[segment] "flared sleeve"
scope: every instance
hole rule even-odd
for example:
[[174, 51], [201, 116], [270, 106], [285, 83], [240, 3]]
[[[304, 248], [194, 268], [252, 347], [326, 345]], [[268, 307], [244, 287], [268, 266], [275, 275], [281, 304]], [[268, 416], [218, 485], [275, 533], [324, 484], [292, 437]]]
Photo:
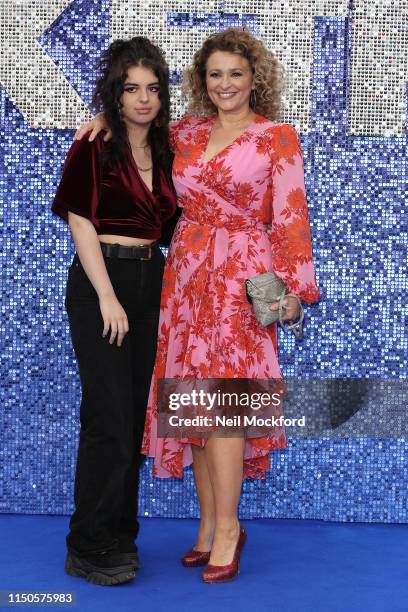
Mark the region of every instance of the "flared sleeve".
[[295, 128], [289, 124], [280, 124], [273, 127], [270, 133], [271, 141], [271, 151], [272, 225], [270, 235], [272, 251], [272, 263], [274, 271], [288, 286], [290, 293], [296, 294], [299, 298], [310, 304], [315, 302], [320, 298], [320, 293], [316, 283], [315, 270], [312, 253], [312, 246], [305, 187], [303, 158], [300, 141]]
[[88, 141], [89, 132], [82, 139], [74, 141], [69, 150], [65, 161], [61, 178], [51, 208], [52, 212], [68, 223], [68, 210], [90, 220], [94, 226], [98, 228], [97, 210], [100, 197], [101, 181], [101, 174], [98, 158], [101, 147], [99, 136], [92, 142]]

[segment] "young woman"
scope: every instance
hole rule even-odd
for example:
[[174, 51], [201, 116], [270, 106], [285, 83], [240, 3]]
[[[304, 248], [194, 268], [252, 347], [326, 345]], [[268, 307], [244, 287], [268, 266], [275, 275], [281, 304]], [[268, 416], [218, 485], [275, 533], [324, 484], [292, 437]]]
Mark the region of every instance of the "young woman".
[[[201, 575], [206, 582], [222, 582], [233, 578], [239, 570], [239, 558], [246, 536], [238, 521], [237, 511], [243, 477], [262, 478], [269, 467], [270, 450], [287, 448], [283, 429], [272, 431], [268, 437], [221, 437], [216, 435], [189, 437], [181, 439], [159, 437], [157, 427], [157, 385], [160, 378], [222, 378], [269, 379], [282, 377], [278, 362], [276, 322], [264, 329], [257, 321], [245, 293], [245, 279], [272, 270], [283, 279], [292, 294], [310, 304], [319, 298], [314, 269], [305, 189], [302, 152], [299, 138], [293, 126], [279, 122], [283, 72], [275, 56], [247, 31], [231, 28], [209, 37], [194, 55], [192, 65], [186, 72], [185, 88], [192, 98], [188, 113], [171, 127], [171, 140], [174, 151], [173, 180], [183, 212], [174, 234], [164, 272], [157, 355], [149, 397], [142, 452], [155, 458], [153, 472], [158, 477], [182, 477], [183, 467], [192, 463], [200, 506], [200, 526], [195, 546], [181, 558], [184, 566], [208, 565]], [[297, 319], [299, 312], [298, 300], [288, 296], [284, 320]], [[99, 115], [85, 129], [92, 128], [91, 138], [106, 124]]]
[[139, 470], [143, 457], [140, 453], [149, 387], [155, 358], [164, 257], [158, 245], [163, 223], [175, 214], [176, 198], [171, 179], [171, 154], [168, 148], [168, 128], [169, 108], [168, 69], [160, 50], [142, 36], [126, 41], [118, 40], [110, 45], [101, 60], [102, 75], [96, 86], [94, 101], [104, 112], [112, 137], [107, 144], [101, 135], [90, 143], [87, 139], [74, 142], [70, 149], [51, 210], [69, 223], [76, 248], [76, 252], [69, 270], [65, 301], [73, 344], [78, 363], [82, 390], [80, 413], [81, 426], [75, 481], [75, 510], [71, 518], [67, 540], [68, 552], [65, 568], [70, 575], [83, 577], [96, 584], [118, 584], [132, 579], [139, 564], [135, 541], [139, 528], [137, 519]]

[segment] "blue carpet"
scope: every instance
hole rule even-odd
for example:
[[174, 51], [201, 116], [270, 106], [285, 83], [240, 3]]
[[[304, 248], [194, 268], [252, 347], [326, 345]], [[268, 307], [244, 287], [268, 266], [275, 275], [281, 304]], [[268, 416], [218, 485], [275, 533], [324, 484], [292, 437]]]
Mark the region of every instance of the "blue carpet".
[[[201, 581], [200, 568], [185, 569], [179, 562], [179, 557], [193, 544], [198, 521], [182, 519], [142, 519], [139, 544], [142, 567], [133, 583], [114, 587], [99, 587], [66, 575], [63, 570], [68, 517], [36, 515], [0, 515], [0, 590], [26, 592], [75, 592], [76, 606], [46, 606], [44, 610], [73, 610], [81, 612], [115, 612], [136, 610], [140, 612], [184, 612], [234, 610], [252, 612], [408, 612], [408, 568], [407, 557], [408, 525], [328, 523], [317, 521], [263, 519], [242, 522], [247, 527], [248, 539], [241, 558], [241, 573], [233, 582], [217, 585], [207, 585]], [[13, 608], [38, 610], [44, 607], [24, 605]]]

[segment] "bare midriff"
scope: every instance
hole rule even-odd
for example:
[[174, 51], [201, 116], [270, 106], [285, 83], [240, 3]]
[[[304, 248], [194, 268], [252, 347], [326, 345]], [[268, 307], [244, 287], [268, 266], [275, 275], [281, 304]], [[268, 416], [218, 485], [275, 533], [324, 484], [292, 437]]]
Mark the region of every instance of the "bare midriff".
[[99, 234], [98, 237], [99, 241], [104, 243], [115, 244], [117, 243], [126, 246], [148, 245], [153, 243], [155, 240], [152, 239], [138, 238], [123, 236], [104, 234]]

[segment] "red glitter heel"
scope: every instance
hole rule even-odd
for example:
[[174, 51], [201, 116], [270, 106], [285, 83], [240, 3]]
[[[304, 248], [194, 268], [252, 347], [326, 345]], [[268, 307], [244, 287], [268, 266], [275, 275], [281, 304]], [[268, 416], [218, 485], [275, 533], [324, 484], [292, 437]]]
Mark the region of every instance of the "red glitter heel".
[[206, 552], [194, 550], [194, 548], [192, 548], [185, 553], [181, 559], [181, 562], [184, 567], [194, 567], [203, 566], [207, 564], [209, 560], [211, 551]]
[[244, 528], [240, 526], [240, 532], [232, 562], [229, 564], [220, 566], [216, 565], [208, 564], [202, 574], [203, 580], [208, 583], [216, 583], [227, 582], [236, 576], [239, 572], [239, 568], [240, 554], [245, 543], [246, 539], [246, 532]]

